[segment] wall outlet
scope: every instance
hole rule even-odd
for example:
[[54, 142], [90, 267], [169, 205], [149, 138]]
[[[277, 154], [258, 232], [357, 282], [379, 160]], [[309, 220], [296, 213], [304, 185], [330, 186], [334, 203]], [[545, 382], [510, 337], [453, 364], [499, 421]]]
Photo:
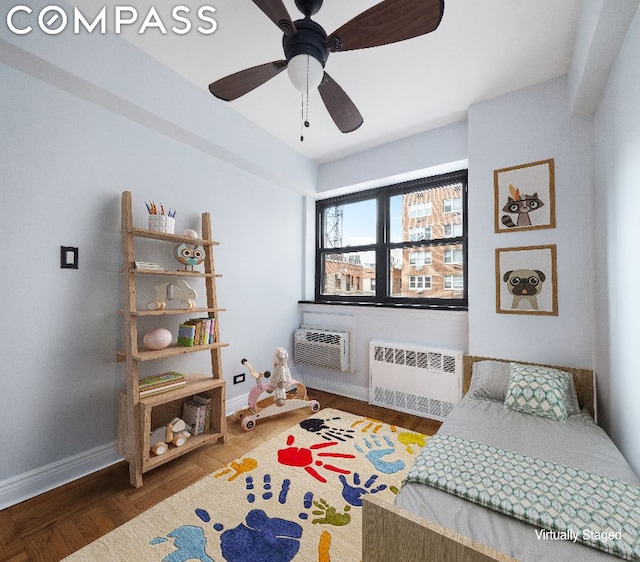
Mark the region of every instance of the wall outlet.
[[245, 381], [245, 373], [240, 373], [233, 376], [233, 383], [234, 385], [242, 383]]

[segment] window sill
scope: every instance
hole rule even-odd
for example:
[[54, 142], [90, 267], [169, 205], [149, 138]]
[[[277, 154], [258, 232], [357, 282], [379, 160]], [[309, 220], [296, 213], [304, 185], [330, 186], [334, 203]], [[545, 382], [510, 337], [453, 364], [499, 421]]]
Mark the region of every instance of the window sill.
[[370, 302], [342, 301], [338, 300], [332, 301], [300, 300], [298, 304], [322, 305], [335, 306], [349, 306], [375, 308], [384, 308], [410, 310], [418, 310], [423, 311], [430, 310], [445, 311], [464, 312], [468, 311], [468, 306], [457, 305], [453, 306], [441, 305], [430, 305], [407, 303], [384, 303]]

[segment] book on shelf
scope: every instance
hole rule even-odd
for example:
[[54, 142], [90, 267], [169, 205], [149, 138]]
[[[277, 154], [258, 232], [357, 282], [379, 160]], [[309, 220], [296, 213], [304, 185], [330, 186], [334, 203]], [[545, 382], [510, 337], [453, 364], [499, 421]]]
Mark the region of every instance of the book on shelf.
[[149, 396], [177, 389], [186, 386], [186, 378], [184, 374], [173, 371], [162, 373], [155, 375], [147, 376], [140, 380], [138, 385], [140, 398], [141, 397]]
[[197, 435], [203, 433], [205, 430], [206, 416], [207, 406], [191, 399], [183, 403], [182, 418], [187, 425], [189, 430], [193, 435]]
[[205, 418], [204, 431], [209, 431], [211, 428], [212, 404], [212, 400], [208, 395], [197, 394], [192, 397], [193, 401], [200, 405], [204, 405], [206, 408], [205, 414]]
[[195, 344], [195, 333], [196, 331], [195, 326], [184, 323], [185, 324], [180, 324], [178, 334], [177, 345], [185, 347], [193, 347]]
[[134, 268], [140, 270], [163, 271], [164, 271], [162, 267], [156, 263], [152, 262], [138, 261], [134, 261]]
[[215, 318], [192, 318], [179, 326], [178, 337], [178, 345], [190, 347], [201, 345], [208, 345], [214, 343], [215, 339]]

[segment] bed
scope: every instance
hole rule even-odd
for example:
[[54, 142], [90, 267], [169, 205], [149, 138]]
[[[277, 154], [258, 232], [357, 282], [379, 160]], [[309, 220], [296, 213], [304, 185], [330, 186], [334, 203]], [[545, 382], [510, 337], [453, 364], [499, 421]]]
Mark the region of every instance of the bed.
[[[640, 559], [639, 481], [606, 433], [594, 423], [595, 411], [593, 371], [478, 357], [465, 356], [464, 399], [457, 404], [419, 458], [393, 504], [367, 494], [363, 503], [363, 562], [462, 561], [466, 562], [509, 561], [597, 562], [617, 560], [620, 555], [632, 560]], [[609, 497], [611, 486], [625, 494], [610, 510], [615, 510], [628, 501], [632, 505], [617, 525], [626, 529], [623, 540], [611, 535], [617, 524], [592, 524], [572, 534], [571, 527], [563, 533], [552, 529], [548, 513], [558, 514], [545, 501], [571, 514], [572, 502], [592, 484], [593, 478]], [[536, 510], [511, 505], [494, 505], [501, 493], [494, 491], [507, 481], [510, 500], [516, 496], [543, 503], [537, 514], [543, 519], [524, 522]], [[536, 481], [551, 485], [558, 472], [562, 488], [549, 488], [550, 498], [531, 498], [529, 489]], [[602, 521], [599, 513], [588, 515], [578, 512], [589, 521]], [[549, 382], [551, 388], [544, 386], [545, 395], [540, 389], [540, 381]], [[532, 384], [537, 396], [543, 400], [531, 399]], [[480, 460], [485, 458], [491, 467], [483, 468]], [[582, 542], [596, 542], [595, 548]], [[485, 488], [476, 489], [474, 482]], [[562, 399], [553, 400], [563, 392]]]

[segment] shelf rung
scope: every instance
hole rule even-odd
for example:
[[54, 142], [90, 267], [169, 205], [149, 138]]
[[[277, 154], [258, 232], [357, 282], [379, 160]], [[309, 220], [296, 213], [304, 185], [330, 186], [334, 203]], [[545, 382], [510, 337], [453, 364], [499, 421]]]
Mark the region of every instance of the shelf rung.
[[228, 346], [230, 344], [222, 343], [212, 343], [214, 344], [192, 346], [190, 347], [173, 345], [160, 350], [142, 351], [138, 351], [137, 354], [133, 354], [133, 359], [140, 361], [153, 360], [168, 357], [173, 357], [188, 353], [210, 350]]
[[140, 398], [140, 402], [151, 408], [170, 402], [183, 399], [196, 394], [220, 388], [226, 385], [224, 379], [203, 375], [187, 375], [186, 380], [186, 385], [177, 389]]
[[138, 275], [172, 276], [202, 278], [221, 278], [223, 274], [211, 273], [207, 273], [199, 271], [163, 270], [141, 269], [133, 267], [128, 269], [128, 273], [134, 273]]
[[219, 245], [218, 241], [209, 240], [201, 238], [193, 238], [182, 235], [172, 234], [155, 231], [135, 227], [129, 230], [129, 234], [140, 238], [144, 238], [168, 241], [178, 243], [184, 243], [192, 245], [196, 245], [197, 244], [205, 246], [210, 246]]
[[154, 310], [140, 309], [129, 313], [133, 316], [160, 316], [165, 315], [188, 314], [201, 314], [211, 312], [223, 312], [227, 309], [219, 308], [195, 308], [190, 310], [178, 309], [172, 309]]
[[152, 455], [144, 458], [142, 471], [146, 472], [171, 460], [208, 443], [220, 440], [225, 438], [225, 434], [220, 432], [209, 432], [202, 434], [193, 436], [189, 438], [183, 446], [179, 447], [170, 446], [169, 450], [163, 454], [158, 456]]
[[[133, 359], [137, 361], [145, 361], [177, 356], [188, 353], [198, 352], [226, 347], [228, 347], [229, 343], [212, 343], [214, 344], [191, 346], [193, 347], [179, 346], [173, 345], [160, 350], [140, 351], [133, 353]], [[116, 351], [116, 362], [126, 362], [126, 352], [120, 351]]]

